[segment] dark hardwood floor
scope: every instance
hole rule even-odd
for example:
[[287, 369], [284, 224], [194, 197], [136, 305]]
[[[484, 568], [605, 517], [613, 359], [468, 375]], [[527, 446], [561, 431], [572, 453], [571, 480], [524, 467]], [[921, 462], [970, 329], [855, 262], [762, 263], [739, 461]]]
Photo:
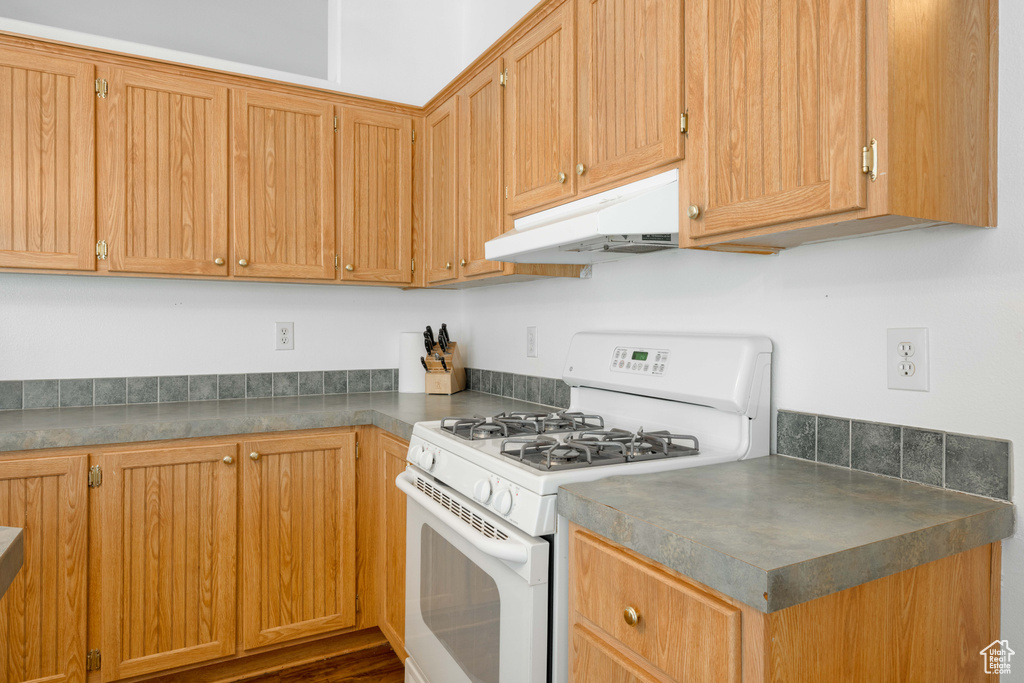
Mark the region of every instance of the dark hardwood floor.
[[245, 679], [243, 683], [402, 683], [404, 679], [404, 667], [389, 645], [374, 648], [271, 674]]

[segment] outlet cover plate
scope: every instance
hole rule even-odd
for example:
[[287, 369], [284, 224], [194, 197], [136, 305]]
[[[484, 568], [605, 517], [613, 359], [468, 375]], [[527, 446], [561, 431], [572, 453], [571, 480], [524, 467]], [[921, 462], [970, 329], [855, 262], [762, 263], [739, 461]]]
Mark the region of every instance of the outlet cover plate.
[[[886, 353], [888, 388], [892, 389], [916, 391], [929, 391], [929, 369], [928, 328], [889, 328], [887, 332]], [[901, 345], [907, 342], [912, 345], [913, 353], [908, 356], [901, 352]], [[906, 363], [912, 364], [912, 374], [908, 375], [900, 366]]]
[[275, 333], [276, 341], [275, 350], [294, 350], [294, 322], [277, 322], [275, 325]]

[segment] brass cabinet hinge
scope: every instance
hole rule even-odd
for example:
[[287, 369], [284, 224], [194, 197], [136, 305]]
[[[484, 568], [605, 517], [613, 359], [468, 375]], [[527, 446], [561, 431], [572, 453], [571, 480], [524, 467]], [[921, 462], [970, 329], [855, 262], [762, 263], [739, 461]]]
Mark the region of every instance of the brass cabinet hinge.
[[508, 70], [506, 67], [501, 73], [499, 77], [499, 83], [502, 87], [506, 87], [508, 82]]
[[338, 254], [335, 254], [334, 259], [334, 266], [336, 271], [339, 270], [340, 266], [340, 258]]
[[411, 259], [411, 272], [415, 272], [415, 258]]
[[868, 146], [863, 147], [862, 154], [862, 172], [869, 175], [870, 181], [876, 181], [878, 172], [878, 153], [877, 140], [872, 138]]
[[508, 187], [506, 184], [505, 189], [505, 199], [508, 199]]
[[89, 468], [88, 475], [88, 488], [97, 488], [101, 486], [102, 482], [102, 471], [100, 466], [93, 466]]
[[360, 443], [357, 441], [355, 445], [355, 457], [358, 461], [360, 454]]
[[684, 111], [680, 117], [680, 130], [682, 134], [688, 134], [688, 111]]
[[333, 120], [334, 130], [335, 134], [336, 133], [338, 132], [338, 119], [336, 115]]
[[106, 240], [99, 240], [96, 245], [96, 256], [98, 260], [106, 260], [108, 255], [108, 246]]
[[100, 670], [101, 666], [101, 653], [99, 649], [88, 650], [86, 657], [86, 671], [90, 672]]
[[355, 600], [355, 610], [358, 614], [361, 610], [360, 603], [360, 595], [356, 593]]
[[98, 98], [106, 98], [108, 91], [108, 82], [104, 79], [95, 79], [95, 91]]
[[414, 145], [416, 141], [416, 132], [417, 131], [413, 130], [411, 132], [411, 140]]

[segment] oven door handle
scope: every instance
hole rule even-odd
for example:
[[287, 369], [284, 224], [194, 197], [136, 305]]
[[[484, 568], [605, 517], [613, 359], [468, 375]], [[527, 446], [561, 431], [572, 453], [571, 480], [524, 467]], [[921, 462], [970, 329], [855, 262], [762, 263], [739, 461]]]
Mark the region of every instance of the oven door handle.
[[440, 505], [429, 496], [417, 489], [413, 478], [406, 470], [396, 477], [396, 486], [410, 498], [439, 518], [446, 521], [446, 526], [455, 532], [480, 551], [495, 558], [516, 564], [525, 564], [529, 558], [529, 551], [526, 546], [511, 539], [507, 540], [490, 539], [483, 536], [459, 517]]

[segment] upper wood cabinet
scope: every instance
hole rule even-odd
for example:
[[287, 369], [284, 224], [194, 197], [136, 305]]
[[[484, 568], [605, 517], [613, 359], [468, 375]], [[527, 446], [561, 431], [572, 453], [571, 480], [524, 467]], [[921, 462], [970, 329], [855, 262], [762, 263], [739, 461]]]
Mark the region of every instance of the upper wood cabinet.
[[[458, 236], [460, 223], [458, 200], [460, 189], [460, 174], [457, 169], [458, 163], [457, 143], [459, 128], [459, 97], [452, 97], [426, 117], [425, 152], [425, 197], [426, 263], [425, 277], [428, 284], [435, 284], [459, 278], [459, 267]], [[472, 175], [471, 169], [466, 175]]]
[[356, 437], [355, 432], [339, 435], [277, 438], [273, 437], [242, 443], [243, 479], [241, 565], [241, 589], [242, 644], [246, 650], [352, 627], [356, 624], [356, 490], [355, 471]]
[[505, 56], [507, 97], [506, 101], [505, 142], [511, 153], [506, 156], [507, 212], [514, 214], [572, 196], [576, 193], [575, 152], [575, 120], [576, 116], [574, 6], [573, 2], [564, 2], [509, 49]]
[[106, 99], [97, 99], [100, 169], [98, 188], [101, 234], [108, 241], [109, 270], [213, 276], [229, 274], [228, 215], [228, 89], [210, 82], [144, 70], [117, 67], [109, 71]]
[[0, 263], [0, 267], [81, 270], [95, 270], [94, 121], [94, 67], [91, 63], [13, 49], [0, 49], [0, 159]]
[[464, 278], [504, 273], [514, 265], [485, 260], [485, 242], [501, 235], [509, 225], [504, 210], [504, 146], [503, 142], [504, 92], [502, 85], [503, 63], [498, 58], [460, 90], [459, 96], [460, 106], [458, 150], [462, 172], [459, 176], [458, 191], [459, 202], [460, 276]]
[[24, 563], [5, 595], [0, 600], [0, 680], [14, 682], [76, 682], [85, 680], [88, 516], [87, 511], [87, 456], [33, 458], [0, 461], [0, 526], [24, 528]]
[[578, 151], [577, 168], [580, 191], [630, 178], [638, 173], [678, 160], [683, 157], [682, 106], [682, 3], [675, 0], [577, 0]]
[[861, 170], [861, 148], [867, 143], [864, 33], [866, 24], [865, 3], [820, 1], [773, 3], [757, 0], [740, 6], [707, 3], [693, 10], [688, 82], [693, 144], [689, 158], [690, 203], [701, 209], [699, 219], [690, 223], [690, 234], [695, 237], [845, 212], [866, 207], [866, 177]]
[[219, 445], [135, 450], [102, 455], [102, 523], [99, 527], [102, 539], [102, 676], [106, 682], [146, 674], [226, 656], [235, 653], [236, 527], [237, 486], [236, 444]]
[[409, 116], [345, 107], [339, 113], [338, 155], [341, 171], [338, 212], [341, 229], [341, 277], [343, 281], [407, 284], [412, 282], [412, 121]]
[[233, 272], [235, 276], [279, 278], [335, 279], [335, 266], [334, 106], [326, 101], [250, 89], [232, 90], [232, 227], [234, 239]]

